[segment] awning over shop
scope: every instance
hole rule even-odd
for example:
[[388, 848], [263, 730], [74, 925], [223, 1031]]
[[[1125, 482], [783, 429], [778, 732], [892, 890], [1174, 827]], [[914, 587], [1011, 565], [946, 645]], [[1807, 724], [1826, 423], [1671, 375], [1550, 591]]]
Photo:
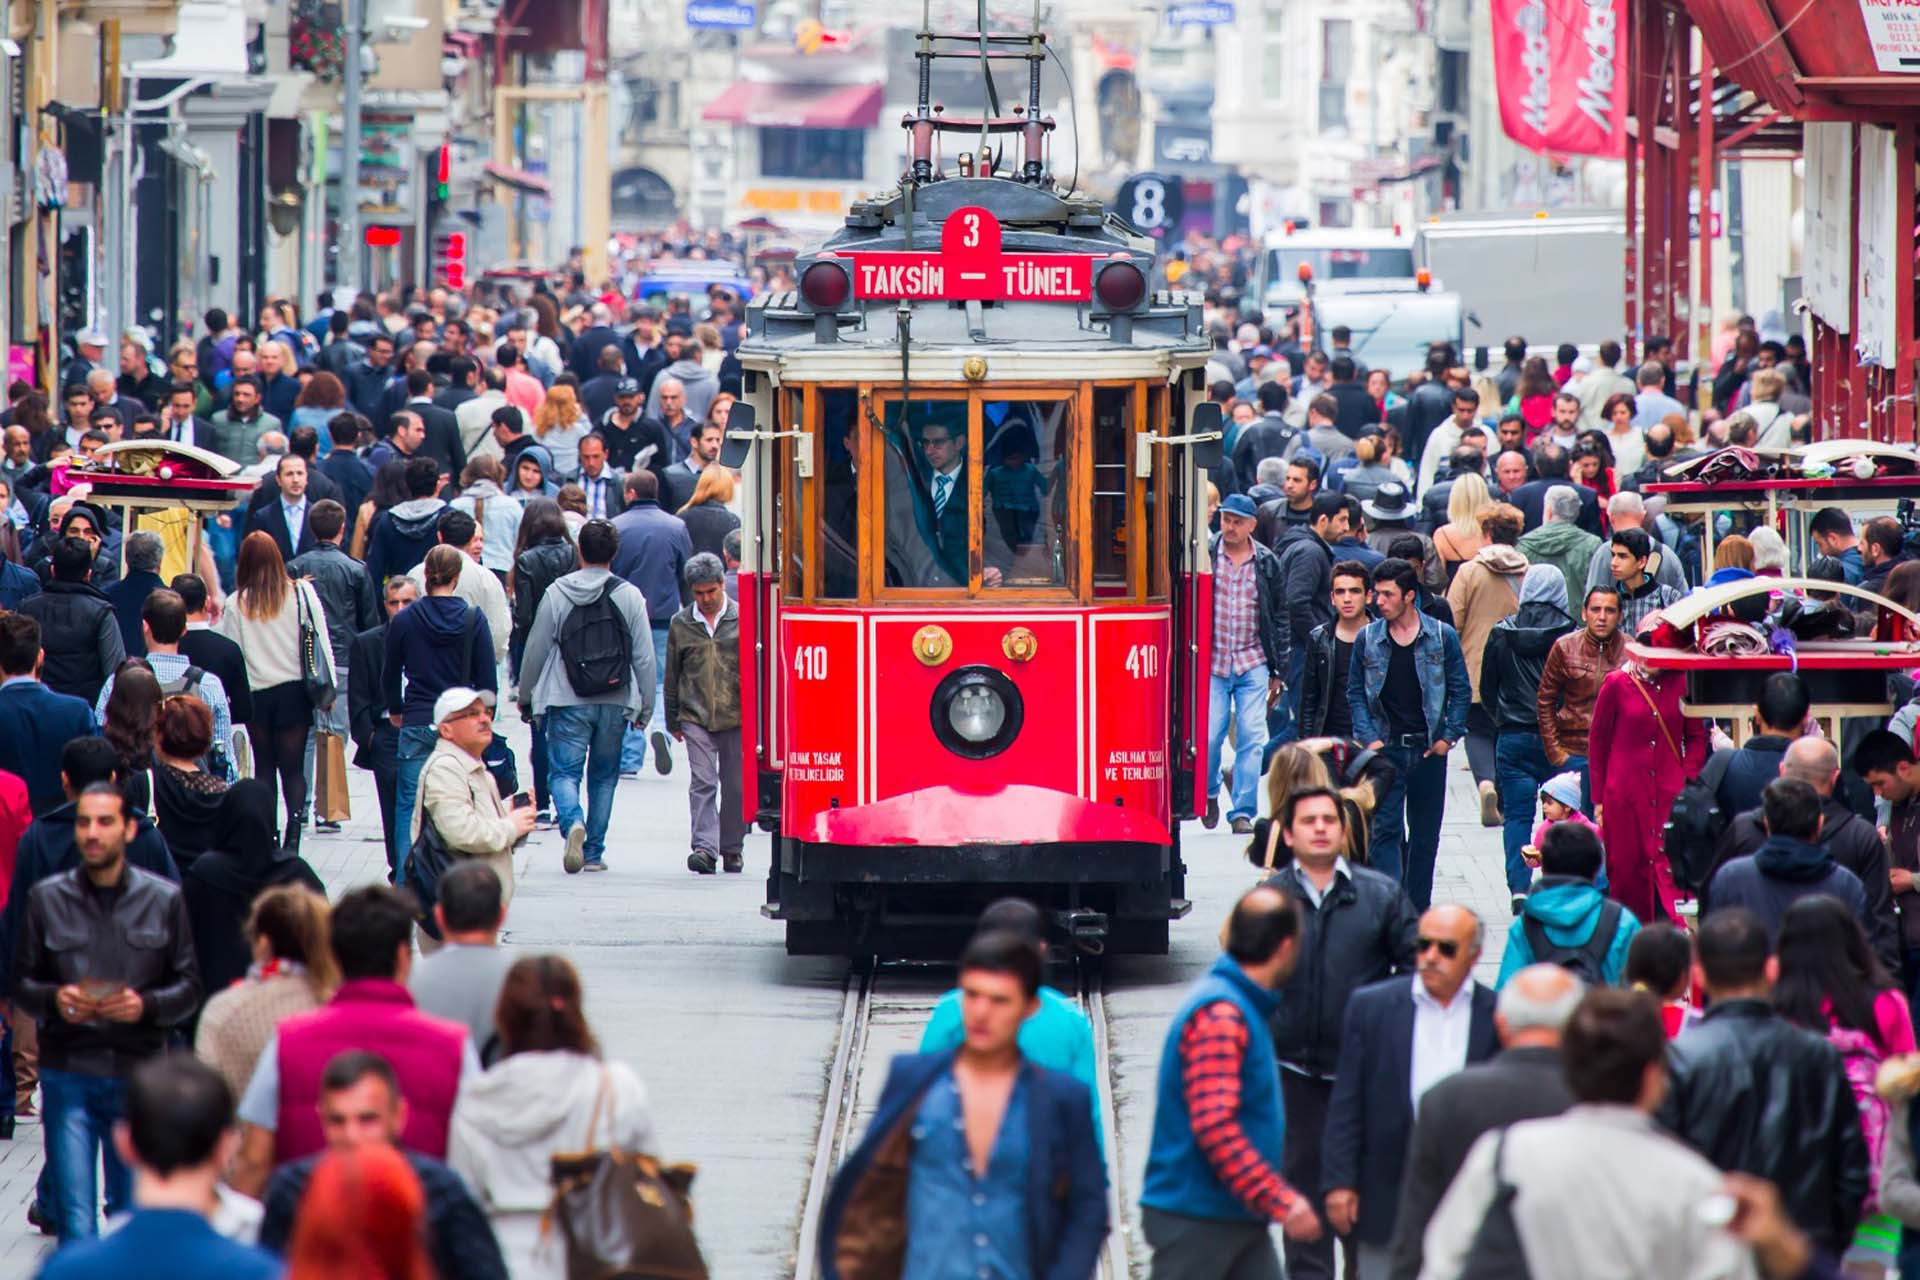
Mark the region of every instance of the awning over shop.
[[757, 126], [797, 128], [864, 129], [877, 125], [883, 103], [883, 86], [878, 83], [839, 84], [775, 83], [741, 80], [734, 83], [702, 112], [703, 120]]
[[1908, 5], [1883, 0], [1711, 0], [1684, 0], [1685, 8], [1698, 27], [1721, 72], [1776, 109], [1800, 119], [1883, 119], [1888, 111], [1920, 105], [1920, 57], [1913, 46], [1917, 24]]
[[496, 162], [487, 162], [483, 169], [488, 177], [507, 186], [526, 193], [544, 196], [551, 195], [550, 183], [543, 177]]

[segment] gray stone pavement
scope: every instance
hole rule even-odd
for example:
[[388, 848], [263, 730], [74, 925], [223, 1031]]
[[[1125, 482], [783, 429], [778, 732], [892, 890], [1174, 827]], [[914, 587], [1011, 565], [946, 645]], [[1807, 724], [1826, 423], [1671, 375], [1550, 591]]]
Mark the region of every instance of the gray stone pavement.
[[[791, 1275], [793, 1246], [840, 1018], [843, 962], [786, 957], [780, 926], [760, 919], [768, 837], [751, 836], [744, 876], [693, 877], [684, 867], [688, 826], [683, 755], [676, 754], [675, 773], [620, 782], [605, 875], [568, 877], [561, 871], [558, 834], [537, 832], [517, 861], [519, 877], [505, 941], [516, 950], [566, 953], [583, 973], [590, 1018], [607, 1056], [633, 1064], [649, 1090], [663, 1157], [697, 1162], [696, 1222], [715, 1280], [758, 1280]], [[1185, 985], [1213, 960], [1217, 927], [1235, 895], [1255, 879], [1243, 855], [1244, 840], [1188, 824], [1185, 848], [1194, 914], [1175, 928], [1171, 956], [1119, 959], [1111, 966], [1108, 1003], [1118, 1124], [1122, 1200], [1130, 1206], [1144, 1164], [1163, 1028]], [[1435, 892], [1436, 901], [1462, 901], [1481, 910], [1490, 927], [1483, 974], [1492, 977], [1508, 921], [1497, 833], [1479, 828], [1472, 786], [1462, 766], [1450, 774], [1449, 803]], [[12, 1143], [0, 1143], [0, 1280], [31, 1274], [47, 1245], [24, 1221], [42, 1156], [39, 1126], [23, 1123]], [[305, 852], [335, 894], [385, 876], [370, 777], [353, 771], [353, 820], [339, 836], [309, 837]], [[522, 786], [530, 786], [526, 730], [512, 714], [501, 724], [520, 755]]]

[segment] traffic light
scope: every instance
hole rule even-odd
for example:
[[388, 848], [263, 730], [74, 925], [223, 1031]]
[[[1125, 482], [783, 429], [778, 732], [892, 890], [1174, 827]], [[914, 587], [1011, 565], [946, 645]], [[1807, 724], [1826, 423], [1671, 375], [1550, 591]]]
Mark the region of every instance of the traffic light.
[[448, 199], [451, 167], [451, 146], [443, 142], [437, 149], [436, 166], [436, 175], [433, 194], [433, 200], [444, 202]]
[[436, 233], [433, 240], [434, 275], [451, 289], [465, 289], [468, 260], [468, 237], [465, 231], [453, 230]]

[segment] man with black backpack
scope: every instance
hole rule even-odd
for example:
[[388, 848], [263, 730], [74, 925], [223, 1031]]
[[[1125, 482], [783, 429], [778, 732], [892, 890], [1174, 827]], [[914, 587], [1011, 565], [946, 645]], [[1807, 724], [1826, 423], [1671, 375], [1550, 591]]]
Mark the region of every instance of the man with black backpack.
[[1509, 929], [1496, 987], [1503, 986], [1513, 976], [1534, 963], [1558, 964], [1592, 986], [1620, 984], [1629, 948], [1642, 925], [1628, 909], [1610, 899], [1594, 884], [1605, 859], [1601, 840], [1592, 825], [1564, 820], [1549, 827], [1541, 838], [1540, 857], [1542, 877], [1527, 899], [1517, 927]]
[[[638, 588], [609, 570], [621, 537], [609, 520], [591, 520], [582, 525], [577, 541], [581, 568], [556, 580], [539, 605], [522, 657], [518, 700], [524, 717], [541, 718], [549, 752], [550, 784], [558, 827], [565, 832], [564, 871], [604, 871], [605, 840], [620, 770], [620, 755], [626, 726], [644, 727], [653, 711], [656, 659], [646, 600]], [[581, 803], [581, 776], [586, 778], [586, 805]]]

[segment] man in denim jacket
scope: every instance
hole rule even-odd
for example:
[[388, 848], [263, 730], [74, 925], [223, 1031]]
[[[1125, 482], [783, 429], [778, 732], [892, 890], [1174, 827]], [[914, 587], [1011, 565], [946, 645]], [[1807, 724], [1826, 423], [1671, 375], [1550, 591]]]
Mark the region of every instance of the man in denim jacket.
[[1371, 860], [1375, 869], [1399, 879], [1417, 909], [1429, 907], [1446, 787], [1445, 767], [1450, 747], [1464, 735], [1471, 690], [1460, 643], [1454, 628], [1422, 614], [1415, 603], [1419, 578], [1407, 561], [1389, 558], [1374, 569], [1372, 583], [1380, 618], [1365, 626], [1354, 646], [1348, 684], [1354, 738], [1381, 752], [1395, 767], [1395, 775], [1378, 799], [1371, 826]]

